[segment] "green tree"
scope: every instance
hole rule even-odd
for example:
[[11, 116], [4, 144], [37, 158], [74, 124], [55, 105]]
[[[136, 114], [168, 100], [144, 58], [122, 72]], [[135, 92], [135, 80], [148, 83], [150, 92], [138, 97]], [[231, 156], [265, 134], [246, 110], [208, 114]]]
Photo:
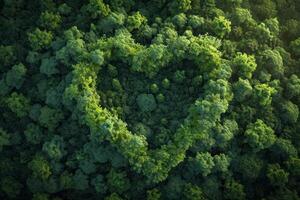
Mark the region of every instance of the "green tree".
[[14, 178], [9, 176], [10, 177], [3, 177], [0, 182], [1, 188], [2, 191], [6, 194], [9, 199], [15, 199], [21, 193], [22, 185], [19, 181]]
[[51, 131], [53, 131], [59, 124], [59, 123], [64, 117], [63, 113], [59, 110], [53, 109], [49, 107], [45, 106], [43, 107], [42, 107], [40, 111], [40, 115], [38, 119], [39, 122], [41, 126], [42, 126], [49, 129]]
[[241, 156], [236, 160], [236, 163], [234, 163], [234, 167], [236, 171], [237, 172], [241, 174], [243, 180], [249, 181], [252, 182], [256, 180], [259, 177], [263, 167], [263, 161], [254, 154], [245, 154]]
[[66, 153], [63, 138], [57, 135], [54, 135], [51, 140], [44, 143], [42, 148], [45, 153], [52, 159], [57, 160], [61, 159]]
[[238, 102], [242, 102], [246, 100], [248, 100], [249, 97], [251, 97], [253, 89], [249, 81], [250, 80], [239, 78], [239, 80], [233, 85], [234, 97]]
[[127, 26], [129, 31], [136, 30], [134, 29], [139, 29], [142, 25], [147, 23], [147, 18], [145, 16], [141, 15], [141, 13], [139, 12], [137, 12], [127, 18]]
[[96, 192], [98, 193], [105, 194], [107, 190], [107, 186], [105, 182], [104, 177], [101, 175], [99, 175], [97, 176], [91, 180], [91, 184], [93, 185]]
[[187, 22], [187, 16], [183, 13], [179, 13], [181, 14], [175, 15], [172, 19], [172, 20], [174, 24], [175, 25], [181, 29], [182, 28], [184, 28]]
[[296, 177], [295, 178], [299, 177], [300, 173], [300, 159], [298, 158], [293, 157], [289, 159], [286, 163], [288, 170], [292, 176]]
[[32, 172], [33, 177], [34, 177], [38, 179], [44, 180], [44, 181], [48, 179], [52, 173], [51, 170], [50, 164], [49, 163], [46, 159], [41, 156], [36, 156], [28, 163], [28, 167]]
[[218, 16], [214, 18], [211, 25], [213, 27], [211, 27], [214, 34], [219, 37], [222, 38], [227, 35], [231, 32], [231, 22], [223, 16]]
[[28, 38], [31, 48], [35, 51], [39, 51], [45, 49], [47, 49], [51, 44], [53, 39], [53, 35], [52, 33], [47, 31], [43, 31], [38, 28], [36, 28], [33, 32], [29, 33], [28, 34]]
[[26, 117], [30, 109], [30, 100], [26, 98], [23, 94], [19, 94], [15, 92], [13, 92], [6, 100], [7, 107], [14, 113], [15, 113], [17, 117], [22, 118], [22, 117]]
[[257, 119], [257, 121], [248, 125], [246, 130], [244, 134], [245, 136], [245, 140], [255, 152], [260, 151], [264, 149], [268, 148], [273, 145], [276, 139], [276, 136], [274, 135], [274, 131], [261, 120], [259, 119]]
[[285, 93], [288, 98], [299, 97], [300, 95], [300, 79], [296, 74], [292, 74], [294, 75], [291, 75], [289, 79], [287, 80]]
[[46, 11], [44, 12], [42, 12], [40, 17], [39, 22], [41, 27], [46, 29], [49, 30], [54, 30], [58, 28], [59, 28], [60, 25], [62, 20], [60, 15], [52, 12]]
[[226, 181], [224, 187], [225, 189], [224, 194], [224, 198], [230, 200], [241, 200], [246, 199], [246, 195], [244, 191], [244, 186], [236, 181], [231, 179]]
[[161, 194], [159, 190], [155, 188], [156, 189], [148, 190], [147, 193], [147, 200], [159, 200], [161, 198]]
[[5, 45], [7, 46], [1, 45], [0, 46], [0, 64], [1, 62], [0, 71], [2, 72], [6, 71], [6, 68], [14, 64], [17, 59], [16, 52], [16, 48], [14, 46], [10, 45]]
[[249, 55], [240, 53], [238, 53], [233, 60], [233, 62], [232, 64], [234, 69], [238, 76], [239, 76], [242, 78], [246, 78], [251, 79], [252, 75], [252, 74], [255, 70], [257, 66], [255, 58], [253, 55]]
[[276, 160], [280, 161], [284, 160], [288, 160], [291, 157], [296, 157], [297, 155], [297, 151], [295, 147], [294, 146], [291, 141], [283, 138], [277, 138], [277, 139], [271, 148], [272, 154], [271, 156], [275, 158]]
[[267, 171], [267, 176], [270, 182], [273, 186], [277, 186], [281, 187], [285, 186], [285, 185], [288, 181], [288, 179], [289, 173], [286, 172], [282, 169], [281, 168], [279, 164], [271, 164], [273, 165], [269, 165]]
[[17, 89], [20, 89], [23, 84], [25, 80], [25, 76], [27, 72], [27, 70], [25, 66], [21, 63], [17, 65], [14, 65], [7, 73], [5, 78], [6, 82], [6, 83], [9, 87], [13, 87]]
[[299, 51], [300, 47], [300, 38], [299, 38], [295, 40], [290, 43], [290, 46], [293, 51], [293, 52], [296, 56], [300, 56], [300, 49]]
[[276, 50], [273, 50], [269, 49], [262, 52], [259, 63], [260, 65], [260, 67], [267, 69], [269, 73], [270, 73], [276, 78], [277, 78], [283, 75], [284, 71], [283, 60], [280, 53]]
[[262, 106], [267, 106], [271, 104], [272, 100], [272, 95], [276, 93], [276, 91], [272, 86], [271, 88], [268, 84], [264, 84], [264, 83], [262, 84], [258, 84], [254, 86], [254, 94], [255, 98], [261, 107]]
[[271, 31], [272, 35], [277, 36], [275, 37], [279, 36], [280, 30], [280, 26], [279, 22], [277, 18], [271, 18], [264, 21], [264, 22], [269, 29]]
[[173, 0], [170, 6], [171, 12], [176, 13], [185, 12], [191, 9], [192, 8], [191, 5], [191, 0]]
[[117, 29], [122, 27], [125, 23], [126, 18], [124, 14], [115, 12], [112, 12], [100, 22], [98, 23], [97, 28], [105, 33], [110, 33]]
[[171, 57], [171, 56], [166, 46], [161, 44], [157, 45], [158, 44], [152, 44], [150, 47], [138, 52], [133, 58], [132, 70], [135, 71], [139, 72], [143, 72], [147, 74], [147, 76], [152, 77], [162, 68], [168, 63]]
[[107, 183], [111, 192], [115, 192], [120, 194], [126, 191], [130, 188], [130, 183], [125, 172], [117, 172], [116, 170], [112, 169], [111, 169], [109, 173], [108, 172], [106, 179], [107, 177]]
[[90, 16], [91, 18], [95, 18], [99, 17], [106, 16], [110, 13], [110, 9], [108, 5], [103, 2], [103, 0], [89, 0], [89, 2], [86, 6], [86, 11]]
[[255, 0], [252, 5], [252, 8], [254, 12], [259, 18], [260, 19], [266, 19], [274, 17], [277, 13], [276, 7], [276, 3], [274, 1], [268, 0], [257, 1]]
[[156, 102], [154, 96], [151, 94], [141, 94], [137, 97], [137, 101], [136, 99], [138, 105], [142, 112], [150, 112], [156, 109]]
[[184, 198], [187, 200], [205, 200], [206, 198], [204, 194], [203, 193], [202, 189], [196, 185], [194, 185], [190, 183], [189, 183], [184, 186], [184, 190], [183, 195], [184, 193]]
[[225, 173], [228, 172], [228, 167], [229, 169], [231, 159], [226, 155], [224, 154], [218, 154], [220, 155], [215, 155], [213, 158], [214, 166], [213, 170], [217, 172]]
[[243, 8], [238, 7], [233, 11], [235, 12], [231, 13], [232, 17], [231, 16], [231, 21], [235, 24], [241, 25], [246, 23], [250, 20], [253, 20], [252, 15], [250, 11], [250, 10]]
[[190, 160], [190, 170], [192, 170], [195, 175], [197, 175], [199, 174], [205, 177], [206, 176], [208, 176], [212, 171], [215, 165], [214, 160], [210, 153], [206, 152], [207, 153], [197, 153], [196, 157], [191, 159]]
[[40, 72], [47, 75], [48, 76], [49, 76], [59, 73], [59, 71], [56, 67], [58, 63], [56, 62], [55, 58], [51, 57], [53, 58], [47, 58], [43, 59], [40, 67]]
[[27, 142], [33, 144], [40, 144], [42, 141], [44, 137], [42, 129], [38, 126], [32, 123], [30, 124], [28, 124], [26, 130], [24, 132]]
[[72, 188], [74, 188], [74, 189], [83, 191], [87, 189], [88, 189], [89, 185], [89, 177], [82, 172], [82, 171], [78, 169], [75, 173], [73, 177], [73, 181]]
[[280, 105], [279, 106], [280, 117], [282, 121], [286, 124], [293, 124], [297, 122], [299, 114], [299, 109], [297, 105], [290, 101], [282, 101]]

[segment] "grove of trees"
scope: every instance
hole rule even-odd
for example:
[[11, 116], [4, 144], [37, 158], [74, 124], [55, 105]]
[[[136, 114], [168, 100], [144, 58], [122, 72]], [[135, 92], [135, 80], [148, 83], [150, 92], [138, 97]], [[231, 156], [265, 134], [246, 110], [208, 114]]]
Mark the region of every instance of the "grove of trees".
[[300, 0], [64, 0], [1, 0], [0, 8], [0, 199], [41, 200], [129, 200], [134, 199], [165, 200], [300, 200], [300, 119], [299, 115], [300, 97]]

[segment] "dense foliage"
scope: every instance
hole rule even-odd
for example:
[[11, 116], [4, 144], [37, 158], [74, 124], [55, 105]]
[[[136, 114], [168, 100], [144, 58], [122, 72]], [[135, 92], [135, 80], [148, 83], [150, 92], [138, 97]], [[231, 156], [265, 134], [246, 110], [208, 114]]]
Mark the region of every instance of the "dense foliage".
[[169, 199], [200, 200], [204, 199], [221, 200], [265, 199], [292, 200], [300, 199], [300, 121], [299, 117], [300, 91], [300, 0], [93, 0], [57, 0], [2, 0], [0, 7], [0, 199], [66, 200], [97, 199], [113, 200], [140, 199], [154, 200]]

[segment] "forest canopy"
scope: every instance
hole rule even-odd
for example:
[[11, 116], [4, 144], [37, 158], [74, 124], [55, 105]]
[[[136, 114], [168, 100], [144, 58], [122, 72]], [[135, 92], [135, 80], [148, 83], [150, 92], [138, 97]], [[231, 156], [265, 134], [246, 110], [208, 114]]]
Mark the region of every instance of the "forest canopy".
[[276, 200], [300, 200], [300, 121], [299, 117], [300, 95], [300, 0], [138, 0], [65, 0], [2, 0], [0, 7], [0, 199], [65, 200], [128, 200], [135, 199], [158, 200], [240, 200], [253, 199]]

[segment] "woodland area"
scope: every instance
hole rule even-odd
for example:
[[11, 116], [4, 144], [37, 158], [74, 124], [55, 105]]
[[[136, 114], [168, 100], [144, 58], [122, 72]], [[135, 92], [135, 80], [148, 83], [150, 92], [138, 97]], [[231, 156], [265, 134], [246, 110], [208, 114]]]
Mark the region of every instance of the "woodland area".
[[0, 200], [12, 200], [166, 200], [300, 200], [300, 121], [299, 117], [300, 95], [300, 0], [47, 0], [0, 0]]

